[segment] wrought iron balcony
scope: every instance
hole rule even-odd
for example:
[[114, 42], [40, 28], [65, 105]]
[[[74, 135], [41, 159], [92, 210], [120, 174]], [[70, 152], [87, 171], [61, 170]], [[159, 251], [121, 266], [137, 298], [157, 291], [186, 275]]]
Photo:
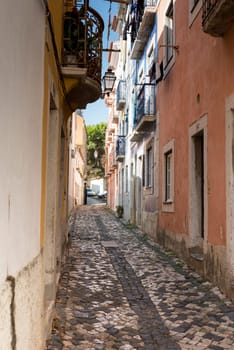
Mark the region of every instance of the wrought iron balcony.
[[202, 15], [202, 24], [204, 32], [205, 32], [213, 36], [221, 36], [225, 34], [233, 20], [234, 14], [234, 0], [203, 0]]
[[124, 80], [120, 80], [118, 84], [117, 90], [116, 93], [116, 110], [121, 111], [124, 109], [126, 102], [126, 82]]
[[155, 86], [150, 84], [143, 84], [139, 91], [136, 101], [137, 101], [136, 105], [134, 123], [134, 127], [137, 132], [146, 132], [151, 131], [151, 130], [155, 123], [156, 117], [156, 103]]
[[122, 136], [118, 136], [116, 142], [116, 161], [123, 162], [123, 161], [125, 157], [125, 137], [121, 135]]
[[[100, 97], [101, 91], [101, 79], [102, 57], [102, 36], [104, 28], [104, 24], [100, 15], [92, 8], [88, 6], [88, 0], [79, 0], [77, 1], [65, 0], [64, 5], [64, 19], [63, 42], [62, 71], [66, 79], [70, 79], [70, 83], [68, 97], [69, 102], [76, 108], [85, 108], [86, 104], [95, 101]], [[77, 84], [74, 88], [74, 79], [77, 79]]]
[[157, 0], [138, 0], [137, 2], [133, 1], [131, 6], [130, 17], [128, 21], [128, 27], [131, 33], [131, 40], [133, 45], [131, 55], [131, 59], [140, 59], [142, 55], [145, 45], [148, 39], [153, 27], [155, 19], [156, 9]]

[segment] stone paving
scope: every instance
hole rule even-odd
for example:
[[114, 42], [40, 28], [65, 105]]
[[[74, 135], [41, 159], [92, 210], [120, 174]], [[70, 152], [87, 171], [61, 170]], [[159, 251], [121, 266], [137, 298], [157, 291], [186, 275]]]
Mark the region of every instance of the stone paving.
[[216, 350], [227, 349], [234, 349], [234, 305], [222, 295], [218, 288], [203, 280], [170, 252], [165, 251], [152, 241], [144, 236], [140, 230], [125, 224], [114, 216], [105, 206], [84, 206], [77, 209], [73, 217], [73, 222], [56, 300], [56, 316], [53, 322], [52, 334], [48, 342], [47, 350], [143, 350], [162, 350], [191, 349], [195, 350], [210, 349]]

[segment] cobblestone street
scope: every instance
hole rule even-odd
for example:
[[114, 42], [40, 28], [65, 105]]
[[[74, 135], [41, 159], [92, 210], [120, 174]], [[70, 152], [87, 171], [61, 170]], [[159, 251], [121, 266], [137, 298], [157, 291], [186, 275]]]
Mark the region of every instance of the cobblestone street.
[[212, 349], [216, 350], [227, 349], [234, 349], [234, 305], [220, 293], [218, 288], [203, 280], [172, 254], [163, 250], [151, 240], [146, 238], [140, 230], [125, 224], [114, 216], [105, 206], [85, 206], [80, 208], [75, 212], [71, 229], [69, 243], [64, 261], [56, 303], [56, 316], [54, 320], [52, 333], [47, 346], [47, 350], [141, 350]]

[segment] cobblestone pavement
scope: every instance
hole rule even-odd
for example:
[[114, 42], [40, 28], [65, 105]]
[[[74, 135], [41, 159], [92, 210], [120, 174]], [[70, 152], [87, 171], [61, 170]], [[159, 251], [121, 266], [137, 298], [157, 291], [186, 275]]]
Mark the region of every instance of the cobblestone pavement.
[[113, 216], [105, 207], [85, 206], [78, 209], [74, 216], [70, 238], [70, 243], [67, 250], [56, 301], [56, 316], [54, 320], [52, 333], [48, 343], [47, 350], [115, 350], [141, 350], [212, 349], [216, 350], [225, 349], [234, 349], [234, 305], [219, 292], [218, 288], [203, 280], [171, 253], [163, 250], [155, 243], [143, 235], [139, 229], [132, 228]]

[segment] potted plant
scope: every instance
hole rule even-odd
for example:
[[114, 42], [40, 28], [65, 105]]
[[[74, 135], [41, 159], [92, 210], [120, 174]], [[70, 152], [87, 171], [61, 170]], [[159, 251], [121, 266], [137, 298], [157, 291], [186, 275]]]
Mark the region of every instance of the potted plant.
[[124, 212], [123, 207], [122, 205], [118, 205], [116, 208], [116, 214], [118, 218], [122, 218], [123, 216], [123, 210]]

